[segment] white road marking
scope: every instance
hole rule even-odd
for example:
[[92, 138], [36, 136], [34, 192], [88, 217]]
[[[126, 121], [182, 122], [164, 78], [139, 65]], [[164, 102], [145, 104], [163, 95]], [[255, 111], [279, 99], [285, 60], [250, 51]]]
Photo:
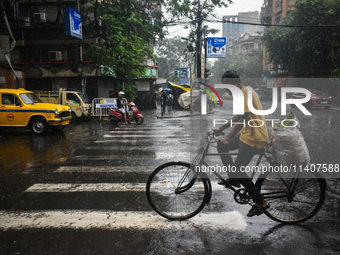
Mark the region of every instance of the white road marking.
[[[164, 141], [163, 139], [156, 140], [152, 140], [152, 143], [160, 143], [164, 144], [177, 143], [185, 143], [189, 144], [191, 138], [181, 138], [183, 137], [176, 139], [172, 139]], [[129, 144], [139, 143], [139, 139], [136, 139], [137, 137], [136, 137], [133, 139], [131, 139], [119, 140], [120, 145], [122, 143], [131, 143]], [[114, 140], [97, 140], [93, 142], [96, 143], [115, 143], [118, 141]], [[116, 136], [115, 138], [117, 138]], [[140, 140], [142, 140], [141, 138]]]
[[133, 133], [134, 134], [141, 134], [154, 133], [158, 133], [156, 134], [162, 133], [177, 132], [183, 132], [183, 130], [169, 129], [164, 130], [166, 129], [157, 130], [152, 129], [148, 130], [124, 130], [110, 131], [110, 134], [129, 134]]
[[47, 229], [45, 228], [88, 229], [94, 228], [107, 229], [125, 229], [129, 228], [138, 229], [179, 229], [194, 230], [198, 228], [211, 229], [215, 230], [222, 229], [227, 229], [243, 231], [247, 228], [247, 223], [243, 216], [236, 211], [217, 213], [204, 213], [205, 210], [195, 217], [185, 221], [171, 221], [164, 218], [153, 212], [137, 211], [120, 211], [98, 210], [48, 210], [46, 211], [0, 211], [0, 229], [3, 230], [15, 229], [16, 230], [32, 228]]
[[171, 138], [169, 137], [174, 138], [182, 137], [180, 138], [186, 137], [190, 137], [190, 135], [181, 135], [179, 136], [175, 134], [166, 134], [168, 135], [162, 134], [156, 134], [152, 135], [138, 134], [129, 135], [123, 134], [117, 134], [115, 135], [105, 135], [102, 137], [107, 138], [142, 138]]
[[[144, 192], [146, 188], [146, 183], [35, 183], [23, 192], [32, 193], [59, 192], [63, 193], [68, 192], [124, 192], [128, 191], [139, 192]], [[220, 191], [225, 190], [223, 186], [216, 184], [218, 183], [213, 182], [212, 185], [214, 192], [219, 190]]]
[[145, 183], [77, 183], [55, 183], [57, 184], [51, 183], [36, 183], [27, 189], [25, 192], [34, 192], [38, 193], [49, 192], [110, 192], [131, 191], [145, 191], [146, 185]]
[[140, 172], [145, 173], [151, 173], [155, 168], [156, 170], [157, 166], [62, 166], [53, 172], [60, 173], [76, 172], [83, 173], [103, 173], [118, 172], [116, 173], [122, 172], [127, 173], [131, 172], [135, 172], [140, 173]]
[[[189, 156], [184, 154], [184, 153], [180, 154], [176, 153], [165, 153], [157, 152], [153, 155], [134, 155], [132, 159], [132, 155], [130, 159], [130, 160], [138, 160], [142, 161], [149, 160], [162, 160], [167, 159], [167, 161], [179, 161], [179, 160], [183, 161], [187, 161], [187, 160]], [[105, 160], [103, 161], [118, 160], [126, 160], [126, 158], [121, 155], [79, 155], [72, 158], [73, 160], [92, 161], [100, 161]], [[143, 162], [142, 162], [138, 164], [143, 164]]]
[[173, 126], [169, 127], [171, 126], [166, 125], [162, 126], [154, 125], [152, 127], [144, 126], [139, 126], [135, 127], [133, 126], [129, 126], [117, 127], [112, 130], [112, 131], [119, 130], [125, 131], [126, 130], [159, 130], [159, 129], [163, 130], [170, 129], [174, 128], [179, 129], [184, 129], [183, 127]]
[[[103, 147], [99, 145], [95, 146], [90, 146], [80, 149], [95, 151], [101, 150], [108, 151], [118, 151], [118, 149], [120, 154], [122, 149], [123, 149], [127, 151], [134, 150], [153, 152], [162, 151], [169, 151], [169, 148], [167, 148], [163, 146], [140, 146], [132, 145], [134, 146], [119, 145], [115, 145], [117, 146], [110, 145]], [[179, 153], [185, 153], [190, 149], [189, 144], [188, 146], [184, 146], [183, 145], [182, 150], [178, 150], [177, 146], [175, 150]]]

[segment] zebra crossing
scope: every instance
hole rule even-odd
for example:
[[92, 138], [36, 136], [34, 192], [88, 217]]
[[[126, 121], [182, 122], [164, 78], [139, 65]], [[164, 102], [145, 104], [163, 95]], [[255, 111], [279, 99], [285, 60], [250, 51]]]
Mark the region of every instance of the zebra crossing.
[[[212, 228], [222, 228], [244, 230], [247, 224], [243, 216], [237, 211], [214, 213], [208, 211], [190, 220], [183, 222], [171, 222], [154, 213], [147, 203], [145, 193], [146, 181], [151, 172], [158, 166], [169, 161], [190, 161], [189, 144], [190, 136], [185, 126], [180, 126], [175, 123], [161, 123], [155, 122], [142, 126], [129, 127], [122, 126], [108, 132], [88, 142], [86, 146], [75, 150], [72, 159], [57, 167], [50, 174], [53, 182], [35, 182], [23, 192], [23, 196], [33, 199], [38, 199], [42, 196], [42, 201], [48, 200], [49, 196], [60, 197], [57, 201], [63, 204], [63, 199], [68, 200], [72, 196], [71, 202], [65, 202], [66, 205], [76, 200], [76, 196], [84, 196], [84, 200], [88, 194], [95, 197], [90, 201], [94, 203], [101, 193], [111, 196], [110, 203], [114, 203], [116, 197], [122, 205], [114, 206], [108, 209], [94, 206], [86, 208], [69, 208], [56, 204], [53, 208], [22, 210], [0, 211], [0, 228], [4, 229], [48, 228], [79, 228], [83, 229], [94, 228], [114, 229], [121, 228], [154, 229], [170, 228], [174, 229], [193, 228], [203, 224]], [[125, 197], [132, 193], [138, 194], [129, 198], [138, 200], [140, 209], [129, 205], [130, 201], [124, 202]], [[69, 175], [75, 176], [79, 179], [66, 179]], [[213, 185], [214, 190], [220, 190], [221, 186]], [[63, 174], [63, 180], [57, 179]], [[101, 175], [97, 180], [94, 176]], [[123, 181], [116, 182], [116, 178]], [[213, 221], [218, 218], [218, 222]]]
[[123, 212], [98, 210], [94, 211], [84, 210], [51, 210], [36, 212], [19, 211], [7, 213], [0, 211], [2, 229], [7, 229], [48, 228], [61, 228], [84, 229], [96, 228], [113, 230], [116, 229], [123, 229], [131, 228], [143, 230], [144, 229], [154, 229], [158, 230], [163, 229], [179, 230], [188, 229], [197, 229], [198, 226], [204, 225], [205, 230], [209, 229], [214, 230], [224, 229], [237, 230], [245, 230], [247, 226], [247, 222], [239, 212], [234, 211], [219, 213], [202, 213], [198, 216], [186, 221], [170, 221], [163, 218], [152, 212], [138, 211], [125, 211]]

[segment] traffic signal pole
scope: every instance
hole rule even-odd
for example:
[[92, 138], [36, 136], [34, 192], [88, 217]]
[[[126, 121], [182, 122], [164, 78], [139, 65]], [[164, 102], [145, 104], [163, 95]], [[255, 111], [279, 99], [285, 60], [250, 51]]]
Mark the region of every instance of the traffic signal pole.
[[204, 48], [204, 78], [208, 78], [206, 77], [207, 69], [207, 52], [206, 37], [206, 29], [204, 29], [204, 44], [203, 42]]

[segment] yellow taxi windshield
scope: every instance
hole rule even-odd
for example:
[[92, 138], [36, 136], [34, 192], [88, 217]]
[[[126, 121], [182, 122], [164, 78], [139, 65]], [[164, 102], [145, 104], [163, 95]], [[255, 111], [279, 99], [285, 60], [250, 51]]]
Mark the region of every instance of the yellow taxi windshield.
[[41, 103], [42, 102], [35, 94], [31, 93], [24, 93], [20, 94], [20, 97], [25, 104]]

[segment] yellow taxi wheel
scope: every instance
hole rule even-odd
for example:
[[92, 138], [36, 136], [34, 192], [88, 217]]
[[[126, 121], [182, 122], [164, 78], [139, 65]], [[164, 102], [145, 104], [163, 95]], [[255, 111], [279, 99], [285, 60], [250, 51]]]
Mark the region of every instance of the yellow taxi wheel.
[[47, 132], [48, 128], [48, 125], [46, 121], [43, 117], [37, 117], [33, 119], [32, 119], [30, 123], [30, 129], [32, 133], [37, 135], [41, 135]]

